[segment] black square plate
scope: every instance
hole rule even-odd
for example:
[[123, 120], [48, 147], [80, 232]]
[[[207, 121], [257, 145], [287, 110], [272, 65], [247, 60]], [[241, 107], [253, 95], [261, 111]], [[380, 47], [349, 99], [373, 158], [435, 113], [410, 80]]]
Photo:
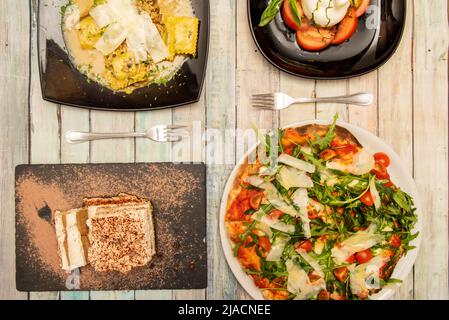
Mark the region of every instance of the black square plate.
[[135, 90], [132, 94], [116, 93], [92, 81], [87, 81], [86, 77], [73, 66], [69, 57], [64, 41], [61, 28], [61, 6], [67, 4], [68, 0], [40, 0], [38, 10], [38, 46], [40, 75], [43, 98], [48, 101], [73, 106], [104, 110], [131, 111], [160, 109], [181, 106], [199, 101], [206, 71], [208, 48], [210, 10], [209, 5], [209, 0], [191, 0], [195, 13], [200, 21], [200, 26], [197, 57], [188, 60], [173, 79], [165, 85], [153, 85]]
[[301, 49], [296, 42], [294, 34], [285, 27], [280, 12], [276, 17], [267, 27], [258, 27], [263, 12], [269, 0], [248, 0], [248, 17], [253, 37], [260, 51], [269, 62], [281, 70], [296, 76], [315, 79], [344, 79], [362, 75], [370, 72], [382, 66], [394, 53], [400, 43], [405, 25], [406, 15], [406, 0], [372, 0], [367, 12], [359, 21], [357, 32], [349, 41], [337, 46], [331, 46], [320, 52], [309, 52]]

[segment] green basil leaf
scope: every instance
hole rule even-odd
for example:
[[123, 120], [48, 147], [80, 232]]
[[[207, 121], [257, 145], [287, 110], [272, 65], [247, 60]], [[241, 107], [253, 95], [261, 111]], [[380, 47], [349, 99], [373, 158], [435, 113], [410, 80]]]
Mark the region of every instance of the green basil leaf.
[[299, 24], [297, 25], [301, 25], [302, 21], [301, 22], [301, 17], [300, 17], [297, 5], [297, 0], [289, 0], [289, 3], [292, 10], [295, 21]]
[[259, 25], [261, 27], [268, 25], [275, 17], [279, 11], [283, 2], [283, 0], [271, 0], [264, 12], [263, 12]]

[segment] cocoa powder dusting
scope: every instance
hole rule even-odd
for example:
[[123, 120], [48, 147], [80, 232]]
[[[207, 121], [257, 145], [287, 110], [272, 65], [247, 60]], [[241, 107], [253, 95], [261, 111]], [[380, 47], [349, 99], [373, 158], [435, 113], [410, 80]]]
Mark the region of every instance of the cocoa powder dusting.
[[205, 286], [206, 279], [205, 208], [205, 173], [204, 166], [196, 166], [165, 164], [141, 164], [113, 165], [77, 165], [25, 166], [20, 169], [16, 183], [16, 203], [17, 215], [16, 246], [18, 257], [18, 274], [23, 273], [20, 287], [30, 290], [64, 290], [67, 276], [61, 269], [54, 226], [38, 215], [38, 210], [48, 205], [51, 210], [66, 210], [82, 206], [83, 198], [113, 196], [122, 192], [150, 199], [152, 203], [156, 237], [156, 254], [150, 263], [142, 267], [138, 267], [125, 274], [116, 271], [110, 272], [96, 272], [90, 265], [80, 269], [81, 290], [169, 289], [180, 289], [201, 288]]

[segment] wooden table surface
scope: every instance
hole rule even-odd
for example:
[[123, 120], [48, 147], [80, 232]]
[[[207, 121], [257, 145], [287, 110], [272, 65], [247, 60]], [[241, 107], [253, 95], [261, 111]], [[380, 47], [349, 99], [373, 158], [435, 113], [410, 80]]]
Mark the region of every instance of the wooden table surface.
[[[151, 162], [169, 161], [177, 156], [173, 147], [141, 140], [107, 141], [78, 145], [67, 145], [62, 136], [67, 130], [118, 131], [143, 130], [157, 124], [189, 124], [199, 120], [205, 127], [223, 132], [228, 128], [250, 128], [252, 124], [268, 129], [292, 122], [311, 119], [330, 119], [338, 110], [343, 120], [370, 130], [393, 147], [415, 179], [423, 201], [424, 227], [422, 246], [413, 271], [396, 294], [396, 299], [448, 299], [448, 35], [447, 4], [445, 0], [408, 0], [407, 26], [400, 47], [392, 59], [380, 69], [360, 78], [340, 81], [316, 81], [294, 78], [270, 66], [257, 51], [249, 31], [246, 15], [246, 0], [211, 0], [211, 29], [209, 62], [205, 89], [200, 103], [176, 109], [152, 112], [120, 113], [89, 111], [52, 104], [42, 100], [36, 53], [36, 12], [37, 0], [1, 0], [0, 5], [0, 170], [1, 174], [0, 231], [0, 299], [243, 299], [248, 297], [236, 281], [224, 259], [218, 233], [218, 210], [225, 181], [233, 166], [211, 163], [212, 144], [205, 143], [204, 151], [181, 155], [184, 161], [204, 161], [208, 163], [208, 248], [209, 284], [207, 290], [189, 291], [161, 291], [21, 293], [15, 290], [14, 217], [14, 166], [24, 163]], [[376, 100], [374, 106], [368, 109], [354, 106], [319, 104], [295, 106], [280, 113], [254, 110], [250, 105], [250, 94], [271, 92], [279, 90], [297, 96], [322, 96], [367, 91], [374, 93]], [[238, 160], [243, 152], [233, 149], [234, 141], [227, 141], [232, 159]]]

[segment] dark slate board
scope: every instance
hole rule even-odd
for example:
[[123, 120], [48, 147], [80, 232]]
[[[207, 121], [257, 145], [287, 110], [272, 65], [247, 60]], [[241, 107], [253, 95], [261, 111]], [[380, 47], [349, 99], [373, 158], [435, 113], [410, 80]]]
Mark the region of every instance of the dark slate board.
[[[89, 164], [85, 165], [23, 165], [16, 167], [16, 286], [19, 291], [115, 290], [178, 289], [203, 289], [207, 287], [206, 205], [206, 169], [204, 164]], [[149, 198], [154, 206], [153, 212], [155, 224], [157, 254], [147, 266], [136, 268], [126, 275], [118, 272], [98, 273], [90, 266], [83, 267], [77, 272], [66, 274], [60, 268], [54, 227], [51, 222], [51, 212], [56, 209], [63, 210], [80, 207], [84, 197], [111, 196], [122, 192]]]

